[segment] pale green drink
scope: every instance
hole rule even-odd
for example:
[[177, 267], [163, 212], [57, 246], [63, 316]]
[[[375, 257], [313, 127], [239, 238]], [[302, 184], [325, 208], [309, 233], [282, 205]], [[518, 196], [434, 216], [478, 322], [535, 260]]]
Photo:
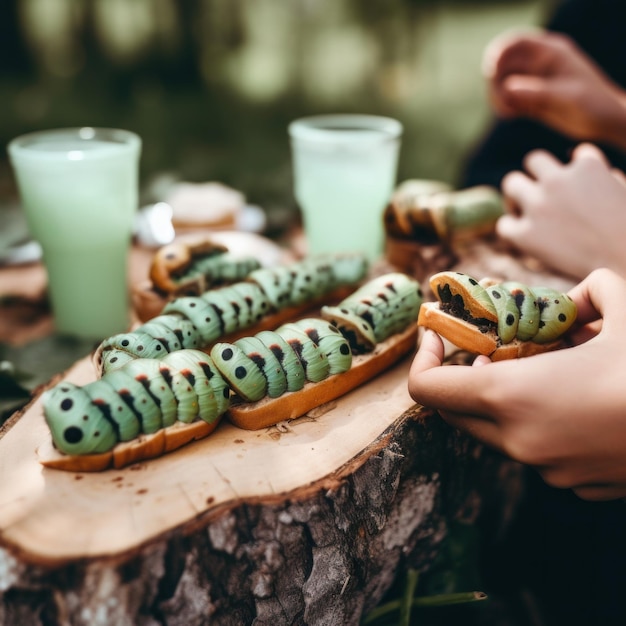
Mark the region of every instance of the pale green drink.
[[125, 130], [81, 128], [44, 131], [19, 137], [10, 143], [8, 148], [31, 235], [41, 244], [49, 282], [49, 290], [56, 327], [59, 333], [97, 340], [128, 329], [130, 311], [127, 264], [134, 218], [138, 203], [138, 167], [141, 145], [140, 137]]
[[394, 119], [365, 115], [329, 115], [305, 118], [292, 122], [289, 127], [292, 149], [295, 196], [301, 209], [308, 251], [312, 254], [334, 252], [361, 251], [373, 260], [382, 254], [384, 239], [383, 213], [395, 186], [402, 125]]

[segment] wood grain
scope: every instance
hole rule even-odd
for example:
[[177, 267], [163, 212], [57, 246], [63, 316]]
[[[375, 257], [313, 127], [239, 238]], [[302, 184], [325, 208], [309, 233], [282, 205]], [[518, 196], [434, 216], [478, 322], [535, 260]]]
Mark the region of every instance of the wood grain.
[[[408, 359], [364, 386], [332, 403], [317, 408], [297, 420], [259, 431], [244, 431], [224, 420], [210, 436], [157, 459], [99, 473], [71, 473], [45, 468], [38, 461], [36, 449], [49, 441], [49, 432], [44, 420], [39, 397], [4, 429], [0, 444], [0, 527], [3, 540], [36, 562], [59, 561], [120, 554], [138, 549], [144, 543], [210, 512], [246, 500], [271, 499], [324, 478], [336, 471], [369, 446], [400, 415], [413, 405], [406, 388]], [[90, 358], [76, 364], [64, 377], [79, 385], [96, 378]]]

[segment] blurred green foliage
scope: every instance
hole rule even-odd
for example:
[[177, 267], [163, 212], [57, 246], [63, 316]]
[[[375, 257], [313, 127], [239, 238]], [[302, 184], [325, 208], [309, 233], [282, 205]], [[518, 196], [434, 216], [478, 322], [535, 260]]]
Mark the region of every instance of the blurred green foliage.
[[[454, 181], [467, 150], [484, 129], [488, 114], [480, 68], [482, 49], [491, 38], [506, 28], [542, 23], [550, 0], [379, 0], [365, 2], [356, 0], [185, 0], [4, 0], [0, 9], [0, 140], [5, 144], [16, 134], [42, 128], [85, 125], [124, 127], [138, 132], [143, 137], [142, 180], [144, 186], [164, 171], [191, 181], [219, 180], [243, 191], [250, 201], [282, 216], [295, 208], [291, 192], [291, 175], [286, 127], [290, 119], [307, 114], [348, 111], [389, 115], [401, 120], [405, 128], [398, 179], [417, 177]], [[0, 165], [0, 201], [13, 193], [12, 178], [5, 162]]]

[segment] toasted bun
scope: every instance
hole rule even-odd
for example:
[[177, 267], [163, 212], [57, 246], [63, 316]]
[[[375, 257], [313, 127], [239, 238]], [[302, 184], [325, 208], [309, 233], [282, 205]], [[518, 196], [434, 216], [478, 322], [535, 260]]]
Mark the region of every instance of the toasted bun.
[[495, 330], [483, 330], [477, 326], [443, 311], [437, 302], [428, 302], [421, 305], [418, 320], [418, 326], [432, 329], [459, 348], [475, 354], [482, 354], [488, 356], [494, 361], [525, 357], [557, 349], [565, 345], [562, 340], [541, 344], [530, 341], [523, 341], [516, 339], [506, 344], [502, 344]]
[[131, 296], [133, 310], [136, 316], [141, 322], [145, 322], [159, 315], [164, 307], [170, 299], [170, 298], [157, 291], [151, 280], [146, 280], [132, 285]]
[[425, 280], [431, 275], [441, 271], [455, 264], [457, 260], [456, 254], [449, 246], [441, 242], [427, 243], [421, 243], [414, 241], [397, 238], [388, 235], [385, 239], [385, 256], [387, 261], [400, 270], [405, 272], [421, 281]]
[[[356, 388], [391, 366], [416, 347], [417, 326], [413, 324], [403, 332], [397, 334], [378, 344], [372, 353], [354, 356], [350, 370], [340, 374], [336, 374], [318, 383], [306, 383], [302, 390], [286, 393], [276, 398], [266, 398], [254, 403], [241, 403], [232, 405], [225, 416], [235, 425], [246, 430], [254, 430], [270, 426], [280, 422], [302, 416], [312, 409], [337, 398]], [[117, 469], [165, 454], [193, 441], [210, 435], [218, 425], [218, 419], [212, 425], [199, 420], [188, 425], [180, 422], [149, 435], [143, 435], [131, 441], [117, 444], [110, 452], [90, 455], [66, 455], [54, 448], [51, 439], [36, 450], [40, 463], [46, 467], [73, 472], [95, 472], [113, 468]]]
[[351, 368], [343, 373], [333, 375], [319, 383], [307, 383], [302, 390], [286, 393], [276, 398], [266, 398], [254, 403], [241, 403], [231, 406], [227, 414], [228, 419], [238, 427], [248, 430], [255, 430], [267, 427], [283, 421], [299, 417], [316, 407], [336, 399], [363, 384], [394, 364], [404, 355], [416, 348], [417, 326], [412, 325], [403, 332], [395, 335], [376, 345], [373, 352], [353, 357]]
[[119, 443], [110, 451], [104, 453], [88, 455], [65, 455], [54, 448], [51, 440], [38, 448], [37, 453], [40, 463], [46, 467], [61, 470], [77, 472], [96, 472], [111, 468], [118, 469], [145, 460], [157, 457], [181, 447], [189, 442], [206, 437], [214, 431], [220, 421], [218, 420], [211, 424], [199, 420], [189, 424], [178, 422], [171, 426], [160, 430], [153, 434], [141, 436], [128, 442]]

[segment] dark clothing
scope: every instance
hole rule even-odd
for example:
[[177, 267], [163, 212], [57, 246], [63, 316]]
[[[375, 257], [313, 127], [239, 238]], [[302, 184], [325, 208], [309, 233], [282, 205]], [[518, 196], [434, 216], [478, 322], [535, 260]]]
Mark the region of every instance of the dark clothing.
[[[619, 501], [594, 503], [580, 500], [570, 491], [550, 488], [532, 471], [529, 491], [518, 518], [496, 563], [491, 564], [494, 575], [513, 563], [517, 571], [517, 585], [533, 591], [547, 619], [547, 626], [622, 626], [626, 624], [626, 503]], [[569, 161], [571, 150], [579, 143], [527, 118], [493, 122], [493, 127], [471, 155], [458, 186], [462, 188], [478, 184], [491, 184], [499, 187], [502, 177], [513, 169], [521, 169], [524, 156], [533, 149], [544, 148], [563, 161]], [[568, 34], [619, 84], [626, 88], [626, 0], [568, 0], [560, 5], [547, 25], [548, 29]], [[614, 166], [626, 171], [626, 154], [600, 144]]]
[[541, 626], [624, 626], [626, 621], [626, 504], [620, 500], [603, 502], [587, 502], [580, 499], [571, 491], [551, 488], [533, 471], [529, 469], [526, 497], [504, 542], [485, 557], [485, 582], [488, 595], [523, 590], [532, 595], [533, 602], [542, 618]]
[[[480, 184], [489, 184], [499, 187], [502, 177], [511, 170], [522, 169], [522, 158], [533, 149], [544, 148], [562, 161], [569, 161], [572, 149], [580, 142], [564, 136], [533, 120], [519, 118], [510, 120], [496, 120], [488, 133], [470, 155], [457, 187], [462, 188]], [[560, 5], [546, 27], [550, 30], [565, 33], [575, 40], [615, 82], [626, 88], [626, 0], [568, 0]], [[614, 166], [626, 171], [626, 154], [607, 146], [598, 144]]]

